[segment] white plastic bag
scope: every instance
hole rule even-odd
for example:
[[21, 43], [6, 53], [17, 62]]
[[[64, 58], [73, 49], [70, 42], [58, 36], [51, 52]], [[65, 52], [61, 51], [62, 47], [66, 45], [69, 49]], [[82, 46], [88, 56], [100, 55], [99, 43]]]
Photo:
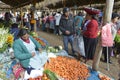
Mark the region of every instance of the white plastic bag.
[[83, 36], [81, 35], [77, 36], [74, 37], [73, 46], [74, 51], [80, 54], [80, 55], [85, 57], [85, 53], [84, 46]]
[[44, 68], [42, 68], [38, 70], [31, 70], [31, 73], [29, 75], [26, 70], [25, 72], [24, 77], [24, 80], [28, 80], [30, 78], [35, 78], [39, 76], [43, 76], [43, 74]]

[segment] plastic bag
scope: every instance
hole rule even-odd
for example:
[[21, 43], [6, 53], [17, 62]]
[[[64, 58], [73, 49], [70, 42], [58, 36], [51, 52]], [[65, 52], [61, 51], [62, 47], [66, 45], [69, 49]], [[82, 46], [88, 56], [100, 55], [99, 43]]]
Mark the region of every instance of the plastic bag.
[[77, 36], [74, 37], [73, 46], [74, 51], [80, 54], [80, 55], [85, 57], [85, 53], [84, 46], [83, 36], [81, 35]]

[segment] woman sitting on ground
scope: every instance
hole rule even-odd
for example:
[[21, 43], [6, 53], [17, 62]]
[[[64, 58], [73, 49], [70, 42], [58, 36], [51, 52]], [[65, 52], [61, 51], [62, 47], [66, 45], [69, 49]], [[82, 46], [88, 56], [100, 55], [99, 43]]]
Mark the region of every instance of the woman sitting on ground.
[[38, 69], [42, 68], [43, 65], [47, 62], [47, 58], [46, 54], [42, 54], [41, 52], [42, 48], [41, 50], [41, 45], [31, 36], [28, 34], [28, 30], [26, 29], [21, 29], [19, 32], [18, 36], [20, 37], [16, 40], [15, 41], [13, 45], [14, 53], [15, 57], [20, 61], [20, 63], [23, 67], [23, 68], [27, 69], [26, 70], [31, 68], [34, 69]]

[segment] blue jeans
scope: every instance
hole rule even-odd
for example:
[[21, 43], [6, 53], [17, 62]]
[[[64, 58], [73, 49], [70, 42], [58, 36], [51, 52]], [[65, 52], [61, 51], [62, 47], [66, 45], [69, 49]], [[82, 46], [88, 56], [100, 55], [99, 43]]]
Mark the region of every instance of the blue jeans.
[[30, 30], [31, 28], [30, 22], [26, 22], [25, 24], [28, 29]]
[[45, 31], [46, 30], [45, 23], [42, 23], [42, 31]]
[[63, 36], [63, 40], [64, 48], [67, 52], [69, 55], [68, 48], [68, 43], [70, 43], [72, 50], [73, 55], [74, 54], [73, 45], [73, 39], [74, 41], [73, 35], [69, 36]]

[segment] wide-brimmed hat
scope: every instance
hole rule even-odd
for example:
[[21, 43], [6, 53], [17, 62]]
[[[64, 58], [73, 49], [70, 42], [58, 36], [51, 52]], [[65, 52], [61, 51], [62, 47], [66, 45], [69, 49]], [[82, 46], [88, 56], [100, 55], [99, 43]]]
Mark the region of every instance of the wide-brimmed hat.
[[84, 9], [88, 14], [95, 15], [100, 13], [100, 10], [93, 8], [89, 7], [85, 7]]

